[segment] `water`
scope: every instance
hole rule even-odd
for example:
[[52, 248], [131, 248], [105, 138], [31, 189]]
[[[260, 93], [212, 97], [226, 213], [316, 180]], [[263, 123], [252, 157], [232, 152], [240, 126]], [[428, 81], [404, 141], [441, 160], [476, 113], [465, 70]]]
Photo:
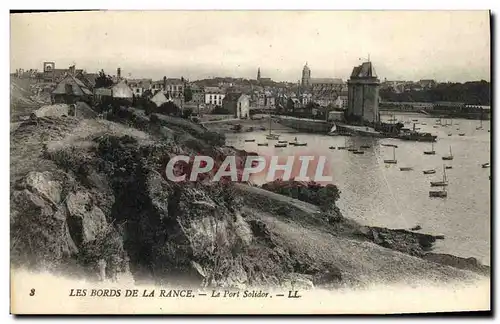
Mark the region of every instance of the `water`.
[[[438, 240], [435, 247], [435, 252], [446, 253], [464, 257], [476, 257], [484, 264], [490, 265], [490, 169], [480, 167], [484, 163], [490, 162], [490, 121], [483, 121], [483, 130], [475, 130], [481, 122], [476, 120], [453, 120], [454, 126], [434, 128], [436, 118], [404, 115], [396, 116], [397, 120], [408, 120], [417, 119], [427, 125], [416, 124], [420, 131], [429, 132], [439, 137], [433, 147], [437, 155], [424, 155], [423, 151], [431, 150], [431, 143], [410, 142], [391, 139], [377, 139], [358, 137], [348, 137], [295, 133], [282, 133], [281, 139], [292, 141], [296, 136], [300, 142], [308, 142], [308, 147], [273, 148], [276, 141], [269, 141], [265, 139], [266, 132], [227, 134], [227, 145], [266, 155], [295, 155], [299, 152], [313, 153], [327, 156], [327, 166], [333, 175], [333, 182], [341, 189], [341, 197], [338, 204], [344, 215], [367, 225], [395, 228], [410, 228], [418, 224], [423, 227], [421, 232], [445, 236], [445, 240]], [[443, 164], [453, 166], [445, 172], [449, 181], [447, 198], [430, 198], [428, 193], [431, 189], [430, 182], [442, 180]], [[346, 150], [330, 150], [329, 146], [345, 146], [372, 145], [363, 155], [356, 155]], [[385, 165], [383, 159], [392, 159], [393, 151], [391, 147], [380, 146], [380, 143], [392, 143], [398, 145], [396, 152], [397, 165]], [[454, 157], [453, 161], [442, 161], [441, 156], [448, 155], [451, 146]], [[436, 174], [424, 175], [422, 171], [427, 169], [436, 169]], [[258, 142], [269, 142], [269, 147], [257, 147]], [[414, 167], [413, 171], [400, 171], [399, 167]], [[245, 143], [244, 139], [256, 138], [255, 143]], [[465, 136], [457, 135], [465, 132]], [[409, 124], [404, 127], [412, 128]], [[435, 186], [432, 190], [440, 189]]]

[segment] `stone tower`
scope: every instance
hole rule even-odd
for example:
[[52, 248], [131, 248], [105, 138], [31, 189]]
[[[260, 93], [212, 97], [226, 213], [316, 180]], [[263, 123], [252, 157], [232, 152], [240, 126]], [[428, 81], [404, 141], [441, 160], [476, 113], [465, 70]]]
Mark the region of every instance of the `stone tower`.
[[348, 108], [347, 113], [349, 117], [360, 121], [376, 123], [380, 121], [379, 114], [379, 92], [380, 80], [378, 79], [374, 69], [372, 63], [368, 61], [359, 66], [354, 67], [348, 83]]
[[305, 66], [303, 67], [301, 84], [302, 88], [307, 88], [310, 86], [311, 72], [306, 62]]
[[257, 80], [260, 81], [261, 77], [260, 66], [258, 69], [257, 76]]

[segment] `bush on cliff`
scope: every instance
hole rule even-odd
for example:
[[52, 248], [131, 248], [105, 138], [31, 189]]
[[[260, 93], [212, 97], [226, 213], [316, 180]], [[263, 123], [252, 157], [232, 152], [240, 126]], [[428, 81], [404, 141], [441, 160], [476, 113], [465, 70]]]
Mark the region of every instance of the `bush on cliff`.
[[319, 206], [324, 211], [335, 208], [335, 203], [340, 197], [340, 191], [337, 186], [330, 184], [324, 186], [318, 183], [312, 181], [310, 182], [301, 182], [292, 180], [288, 181], [283, 181], [279, 179], [272, 182], [266, 183], [262, 185], [263, 189], [297, 199], [306, 202]]

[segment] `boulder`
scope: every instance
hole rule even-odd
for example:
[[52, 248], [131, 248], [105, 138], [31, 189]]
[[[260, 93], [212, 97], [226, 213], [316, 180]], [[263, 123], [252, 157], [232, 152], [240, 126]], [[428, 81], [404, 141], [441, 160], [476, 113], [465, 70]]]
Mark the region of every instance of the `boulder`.
[[68, 221], [70, 232], [73, 238], [78, 245], [94, 240], [98, 234], [106, 228], [107, 224], [105, 215], [101, 209], [94, 205], [90, 194], [84, 191], [78, 191], [76, 192], [72, 192], [67, 195], [66, 202], [66, 206], [68, 210]]
[[62, 186], [60, 182], [53, 180], [53, 175], [49, 172], [44, 172], [30, 171], [21, 181], [18, 185], [18, 189], [27, 189], [32, 192], [38, 195], [42, 198], [47, 200], [51, 205], [55, 206], [61, 202]]
[[50, 202], [38, 194], [25, 189], [14, 191], [11, 198], [12, 211], [19, 216], [12, 221], [11, 230], [11, 238], [12, 249], [16, 255], [16, 251], [35, 260], [54, 262], [60, 261], [63, 257], [71, 255], [78, 251], [68, 232], [68, 225], [66, 221], [66, 211], [64, 207], [60, 206], [56, 209]]

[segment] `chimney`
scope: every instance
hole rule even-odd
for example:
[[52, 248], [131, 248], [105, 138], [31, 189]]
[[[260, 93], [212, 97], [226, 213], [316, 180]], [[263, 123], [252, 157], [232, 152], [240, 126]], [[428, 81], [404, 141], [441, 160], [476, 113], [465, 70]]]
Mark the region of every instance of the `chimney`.
[[121, 68], [119, 68], [121, 67], [117, 68], [117, 78], [120, 79], [121, 77]]
[[69, 72], [71, 75], [75, 75], [75, 65], [73, 65], [69, 67]]
[[163, 89], [166, 90], [166, 76], [164, 76], [163, 79]]

